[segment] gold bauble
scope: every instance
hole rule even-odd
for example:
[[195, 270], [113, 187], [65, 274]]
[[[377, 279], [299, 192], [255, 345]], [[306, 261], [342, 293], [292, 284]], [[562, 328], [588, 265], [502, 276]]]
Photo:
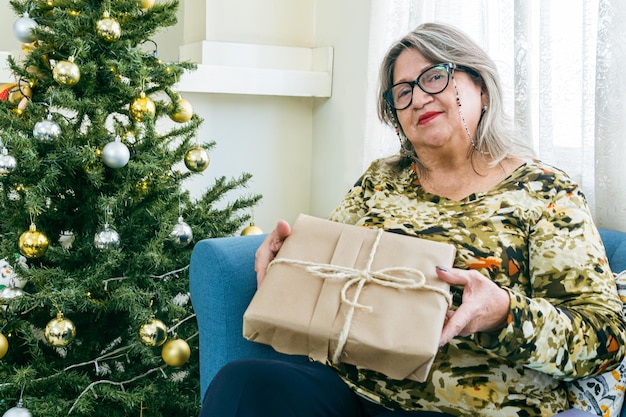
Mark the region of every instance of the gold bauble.
[[241, 233], [241, 236], [255, 235], [259, 235], [264, 233], [261, 228], [260, 228], [253, 223], [250, 223], [250, 225], [244, 228]]
[[98, 20], [96, 23], [96, 32], [98, 36], [108, 42], [112, 42], [118, 40], [121, 35], [121, 27], [119, 23], [115, 19], [111, 18], [107, 12], [105, 12], [102, 19]]
[[8, 351], [9, 345], [8, 340], [1, 332], [0, 334], [0, 359], [1, 359], [5, 356]]
[[197, 172], [202, 172], [208, 167], [210, 162], [210, 158], [208, 152], [203, 148], [197, 145], [185, 153], [184, 160], [185, 165], [190, 171]]
[[187, 122], [192, 118], [193, 114], [193, 108], [190, 102], [183, 98], [179, 98], [177, 101], [177, 106], [172, 105], [172, 109], [177, 108], [179, 109], [176, 111], [172, 110], [169, 114], [169, 117], [174, 121], [178, 123], [183, 123]]
[[61, 85], [70, 87], [73, 86], [79, 82], [81, 74], [78, 65], [73, 62], [73, 57], [71, 57], [67, 60], [58, 61], [52, 72], [54, 80]]
[[74, 323], [70, 320], [64, 317], [62, 313], [58, 311], [57, 317], [49, 321], [45, 328], [44, 334], [45, 338], [49, 344], [55, 347], [65, 347], [73, 341], [76, 335], [76, 329]]
[[147, 346], [159, 346], [166, 342], [167, 338], [167, 328], [165, 324], [161, 321], [157, 319], [153, 319], [146, 323], [142, 324], [139, 330], [139, 337], [142, 343]]
[[31, 224], [28, 231], [25, 232], [19, 237], [18, 246], [20, 253], [26, 257], [32, 259], [42, 257], [47, 250], [49, 243], [49, 239], [44, 233], [37, 231], [35, 225]]
[[176, 367], [181, 366], [187, 362], [190, 358], [191, 352], [190, 348], [186, 341], [181, 339], [173, 339], [168, 341], [164, 345], [162, 349], [162, 357], [165, 363], [171, 366]]
[[156, 0], [141, 0], [141, 7], [142, 9], [146, 9], [150, 8], [154, 5], [155, 1]]
[[140, 96], [132, 101], [129, 107], [129, 114], [134, 120], [138, 122], [142, 122], [147, 119], [154, 117], [156, 112], [156, 108], [155, 103], [142, 92]]

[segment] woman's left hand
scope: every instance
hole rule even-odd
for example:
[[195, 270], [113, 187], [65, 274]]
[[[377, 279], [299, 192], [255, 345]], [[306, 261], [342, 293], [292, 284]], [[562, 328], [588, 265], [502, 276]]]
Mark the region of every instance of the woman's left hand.
[[447, 318], [441, 336], [439, 345], [443, 346], [456, 336], [467, 336], [473, 333], [498, 330], [504, 327], [510, 310], [510, 297], [508, 291], [500, 287], [488, 278], [477, 271], [452, 268], [437, 268], [437, 276], [450, 284], [464, 287], [461, 305], [454, 311], [450, 309], [447, 313]]

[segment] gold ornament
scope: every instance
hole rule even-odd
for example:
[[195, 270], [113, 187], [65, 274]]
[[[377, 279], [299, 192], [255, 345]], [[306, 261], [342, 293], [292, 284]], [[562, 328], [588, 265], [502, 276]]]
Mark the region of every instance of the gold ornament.
[[9, 345], [8, 340], [1, 332], [0, 334], [0, 359], [1, 359], [5, 356], [8, 351]]
[[164, 345], [162, 349], [162, 357], [165, 362], [169, 365], [175, 367], [181, 366], [186, 363], [189, 359], [191, 353], [190, 348], [186, 341], [181, 339], [173, 339], [168, 341]]
[[190, 171], [197, 172], [202, 172], [208, 167], [210, 162], [210, 158], [208, 152], [203, 148], [196, 144], [193, 148], [186, 152], [184, 158], [184, 162], [186, 166]]
[[64, 60], [57, 62], [52, 72], [54, 80], [61, 85], [70, 87], [73, 86], [79, 82], [81, 74], [78, 65], [74, 63], [74, 57], [70, 57], [68, 60]]
[[156, 111], [156, 107], [154, 102], [150, 98], [146, 97], [145, 92], [141, 91], [140, 97], [134, 99], [131, 103], [129, 109], [130, 116], [137, 122], [142, 122], [147, 119], [155, 116]]
[[241, 236], [258, 235], [262, 234], [264, 233], [262, 229], [257, 226], [252, 222], [251, 221], [250, 225], [244, 228], [241, 233]]
[[58, 312], [56, 318], [49, 321], [45, 328], [44, 335], [49, 344], [55, 347], [65, 347], [73, 341], [76, 335], [76, 329], [74, 323], [70, 320], [64, 317], [63, 313]]
[[[187, 122], [192, 118], [193, 114], [193, 108], [190, 102], [183, 98], [178, 97], [176, 106], [172, 105], [170, 110], [169, 116], [172, 120], [178, 123], [183, 123]], [[178, 110], [173, 110], [178, 107]]]
[[146, 323], [142, 324], [139, 330], [139, 337], [142, 343], [147, 346], [160, 346], [167, 341], [167, 328], [165, 324], [161, 321], [157, 319], [153, 319]]
[[108, 12], [103, 12], [103, 18], [96, 22], [96, 32], [98, 36], [108, 42], [112, 42], [118, 40], [121, 35], [121, 28], [119, 23], [114, 19], [110, 17]]
[[156, 0], [141, 0], [141, 7], [142, 9], [146, 9], [150, 8], [154, 5], [155, 1]]
[[19, 237], [18, 246], [20, 253], [26, 257], [31, 259], [38, 258], [44, 255], [48, 247], [49, 243], [48, 237], [43, 233], [36, 230], [34, 223], [30, 225], [29, 230], [25, 232]]

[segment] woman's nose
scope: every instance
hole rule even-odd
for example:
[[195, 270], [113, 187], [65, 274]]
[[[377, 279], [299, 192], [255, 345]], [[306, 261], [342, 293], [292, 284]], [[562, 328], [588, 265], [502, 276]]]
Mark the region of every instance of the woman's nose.
[[433, 98], [431, 94], [426, 93], [420, 89], [416, 84], [413, 88], [412, 99], [410, 107], [421, 108], [426, 104], [430, 102]]

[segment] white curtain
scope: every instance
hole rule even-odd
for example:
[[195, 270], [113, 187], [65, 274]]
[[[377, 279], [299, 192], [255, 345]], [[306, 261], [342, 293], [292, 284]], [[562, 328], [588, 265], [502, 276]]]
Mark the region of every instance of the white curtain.
[[581, 185], [599, 226], [626, 231], [626, 173], [620, 166], [626, 163], [626, 24], [626, 0], [560, 0], [542, 1], [520, 0], [372, 0], [368, 102], [364, 166], [373, 159], [397, 151], [398, 140], [393, 131], [377, 122], [375, 105], [380, 61], [390, 43], [420, 23], [430, 21], [452, 24], [467, 33], [482, 45], [498, 65], [506, 94], [505, 101], [507, 110], [514, 118], [516, 127], [535, 149], [539, 158], [564, 170]]

